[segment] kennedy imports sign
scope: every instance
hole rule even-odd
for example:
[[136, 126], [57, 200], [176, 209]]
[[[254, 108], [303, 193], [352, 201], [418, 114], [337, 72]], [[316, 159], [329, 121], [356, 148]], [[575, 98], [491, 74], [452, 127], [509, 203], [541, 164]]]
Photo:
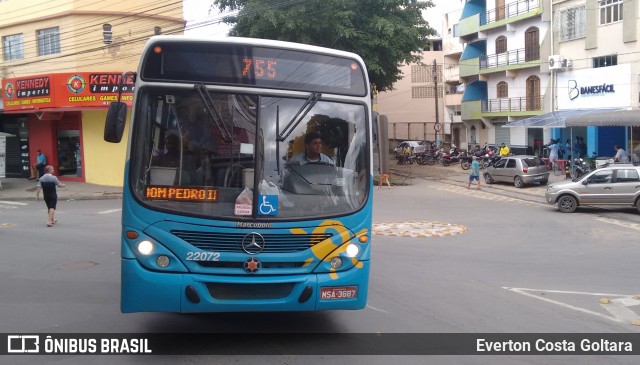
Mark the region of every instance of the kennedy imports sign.
[[94, 72], [78, 72], [76, 73], [59, 73], [43, 75], [38, 75], [21, 78], [7, 78], [2, 80], [2, 89], [5, 112], [49, 109], [54, 108], [69, 108], [80, 107], [107, 108], [110, 102], [118, 100], [118, 91], [122, 92], [121, 101], [131, 105], [133, 97], [134, 85], [134, 77], [129, 74], [123, 79], [122, 73]]
[[608, 67], [594, 68], [563, 72], [557, 72], [557, 93], [558, 109], [576, 109], [609, 108], [616, 107], [625, 108], [631, 106], [631, 84], [632, 80], [630, 63]]

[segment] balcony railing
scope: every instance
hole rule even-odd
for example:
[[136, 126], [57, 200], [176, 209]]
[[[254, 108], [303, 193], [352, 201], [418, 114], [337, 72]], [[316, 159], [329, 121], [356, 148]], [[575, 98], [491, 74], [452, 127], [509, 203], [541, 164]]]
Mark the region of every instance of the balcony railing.
[[521, 0], [519, 1], [513, 2], [486, 12], [485, 23], [480, 24], [482, 25], [489, 24], [495, 22], [508, 18], [517, 16], [521, 14], [529, 12], [540, 7], [539, 0]]
[[446, 65], [444, 71], [444, 77], [445, 81], [458, 81], [460, 77], [459, 70], [459, 66], [457, 65]]
[[515, 97], [513, 98], [488, 99], [482, 101], [481, 110], [484, 113], [513, 112], [532, 111], [543, 111], [543, 97]]
[[518, 64], [541, 59], [540, 58], [540, 47], [538, 46], [514, 50], [503, 53], [490, 55], [484, 55], [480, 57], [480, 69], [485, 69], [503, 66]]

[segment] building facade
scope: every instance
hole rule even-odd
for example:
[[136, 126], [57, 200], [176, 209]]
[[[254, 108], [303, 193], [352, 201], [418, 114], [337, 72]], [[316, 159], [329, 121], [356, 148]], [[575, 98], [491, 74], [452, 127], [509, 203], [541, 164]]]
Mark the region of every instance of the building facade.
[[0, 101], [0, 131], [17, 136], [7, 138], [6, 173], [7, 177], [28, 177], [29, 165], [35, 162], [37, 149], [42, 150], [50, 165], [54, 166], [61, 179], [117, 186], [122, 186], [126, 147], [126, 143], [110, 144], [103, 141], [104, 122], [109, 102], [117, 99], [120, 92], [123, 101], [131, 104], [134, 79], [130, 76], [123, 77], [123, 71], [136, 71], [141, 51], [148, 38], [155, 34], [182, 34], [186, 23], [183, 18], [182, 2], [167, 1], [133, 0], [108, 4], [85, 0], [58, 0], [54, 2], [27, 3], [16, 0], [0, 1], [0, 39], [2, 43], [0, 65], [0, 83], [2, 90]]
[[[556, 0], [552, 2], [554, 23], [549, 64], [553, 78], [553, 111], [590, 110], [637, 110], [640, 106], [639, 86], [640, 82], [640, 27], [638, 27], [638, 15], [640, 11], [640, 0]], [[638, 129], [621, 126], [587, 126], [571, 128], [553, 128], [550, 132], [550, 138], [565, 141], [577, 137], [581, 138], [586, 146], [583, 152], [589, 157], [596, 156], [614, 156], [613, 146], [617, 144], [630, 151], [640, 147], [640, 133]]]
[[[432, 51], [423, 51], [421, 61], [416, 63], [401, 66], [402, 77], [394, 86], [394, 90], [379, 93], [377, 99], [379, 113], [387, 116], [389, 124], [388, 136], [392, 143], [406, 140], [435, 141], [448, 141], [450, 137], [450, 124], [444, 118], [444, 93], [445, 85], [443, 81], [444, 54], [442, 49], [440, 40], [432, 40], [431, 45]], [[439, 127], [435, 127], [437, 119]]]
[[469, 126], [465, 125], [462, 120], [461, 113], [461, 105], [465, 84], [461, 82], [459, 62], [463, 49], [459, 36], [459, 23], [462, 7], [460, 3], [459, 8], [451, 11], [443, 16], [443, 36], [444, 70], [443, 74], [445, 83], [444, 116], [451, 126], [451, 143], [456, 146], [461, 146], [466, 148], [469, 143], [467, 131]]
[[460, 78], [466, 84], [461, 103], [462, 121], [466, 129], [468, 147], [478, 144], [499, 145], [503, 143], [510, 145], [513, 153], [534, 153], [534, 148], [542, 146], [543, 129], [507, 128], [507, 124], [524, 118], [543, 114], [545, 109], [550, 107], [551, 97], [549, 72], [545, 66], [550, 47], [550, 2], [542, 0], [470, 0], [464, 4], [460, 17], [459, 30], [460, 39], [464, 44], [464, 50], [460, 56], [459, 67]]

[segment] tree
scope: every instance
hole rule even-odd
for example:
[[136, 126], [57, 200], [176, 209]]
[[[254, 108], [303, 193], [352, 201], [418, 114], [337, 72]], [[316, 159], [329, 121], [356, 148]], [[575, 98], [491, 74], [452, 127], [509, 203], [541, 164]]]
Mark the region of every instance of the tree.
[[414, 63], [420, 60], [419, 50], [428, 49], [428, 37], [437, 34], [422, 17], [421, 11], [434, 6], [432, 1], [406, 0], [217, 0], [212, 3], [222, 11], [239, 10], [235, 15], [226, 17], [224, 21], [233, 26], [229, 35], [297, 42], [343, 50], [359, 54], [366, 63], [371, 83], [380, 91], [393, 89], [393, 84], [401, 78], [400, 67], [403, 63]]

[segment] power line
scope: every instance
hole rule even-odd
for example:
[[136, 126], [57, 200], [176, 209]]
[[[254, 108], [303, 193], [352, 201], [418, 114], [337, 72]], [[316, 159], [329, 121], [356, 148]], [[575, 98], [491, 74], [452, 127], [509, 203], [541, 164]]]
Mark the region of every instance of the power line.
[[[233, 14], [230, 13], [226, 14], [222, 14], [213, 20], [201, 21], [192, 26], [183, 27], [183, 26], [171, 28], [167, 30], [163, 30], [163, 34], [173, 34], [180, 33], [184, 31], [203, 27], [223, 22], [224, 18]], [[266, 6], [257, 7], [240, 15], [234, 15], [239, 16], [251, 15], [272, 9], [288, 5], [304, 2], [304, 0], [285, 0], [277, 3], [272, 3]], [[109, 47], [101, 46], [91, 48], [73, 53], [70, 53], [46, 58], [47, 62], [65, 58], [107, 49]], [[133, 44], [150, 38], [146, 35], [143, 36], [132, 38], [119, 44], [122, 46]], [[14, 67], [20, 66], [33, 65], [44, 62], [46, 60], [33, 60], [14, 65]], [[83, 43], [84, 44], [93, 43], [94, 41]], [[89, 67], [93, 64], [89, 64], [85, 67]], [[142, 32], [138, 32], [135, 34], [144, 33]]]
[[[177, 9], [176, 4], [181, 8], [181, 1], [177, 1], [172, 3], [152, 8], [144, 8], [149, 5], [147, 4], [142, 7], [130, 9], [138, 11], [137, 13], [130, 14], [117, 17], [110, 15], [105, 15], [100, 18], [83, 21], [78, 23], [74, 23], [73, 29], [59, 33], [59, 38], [58, 43], [63, 44], [68, 40], [78, 37], [78, 34], [82, 34], [86, 30], [94, 29], [97, 30], [99, 26], [101, 31], [102, 25], [106, 22], [113, 23], [112, 26], [116, 26], [129, 23], [132, 17], [157, 16], [161, 13], [149, 13], [155, 10], [172, 11]], [[32, 41], [22, 42], [24, 51], [36, 50], [38, 45], [38, 40], [36, 36], [36, 39]], [[77, 25], [87, 24], [94, 23], [84, 27], [77, 27]], [[82, 45], [80, 42], [74, 42], [74, 44], [67, 47], [73, 47], [77, 44]], [[174, 6], [173, 8], [165, 9], [168, 6]], [[101, 18], [105, 21], [100, 21]]]

